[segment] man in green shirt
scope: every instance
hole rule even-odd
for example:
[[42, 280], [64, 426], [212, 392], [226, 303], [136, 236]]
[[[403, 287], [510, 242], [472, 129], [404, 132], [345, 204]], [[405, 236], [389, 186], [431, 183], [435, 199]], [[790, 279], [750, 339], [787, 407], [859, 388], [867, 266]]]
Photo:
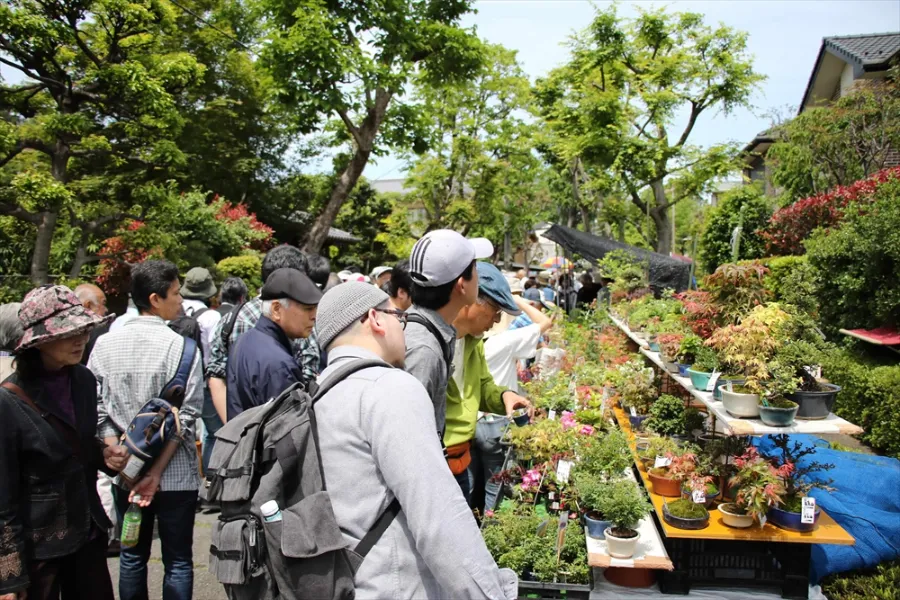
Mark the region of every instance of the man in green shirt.
[[521, 312], [514, 301], [507, 281], [496, 267], [488, 263], [478, 262], [477, 267], [479, 286], [477, 302], [462, 309], [453, 324], [457, 332], [457, 344], [453, 362], [453, 372], [447, 387], [446, 425], [444, 442], [447, 449], [448, 463], [468, 502], [472, 488], [467, 467], [471, 461], [470, 446], [474, 437], [479, 411], [510, 415], [515, 409], [524, 407], [533, 413], [533, 408], [528, 400], [511, 390], [495, 383], [487, 365], [481, 336], [499, 321], [502, 311], [516, 316]]

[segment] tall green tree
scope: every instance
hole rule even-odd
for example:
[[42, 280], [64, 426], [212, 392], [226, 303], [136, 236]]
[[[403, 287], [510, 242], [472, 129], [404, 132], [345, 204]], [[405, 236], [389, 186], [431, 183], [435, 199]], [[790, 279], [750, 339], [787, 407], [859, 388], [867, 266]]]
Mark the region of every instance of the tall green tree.
[[74, 260], [84, 261], [85, 241], [130, 217], [142, 217], [147, 207], [134, 206], [126, 186], [113, 186], [99, 174], [138, 174], [143, 178], [153, 178], [161, 170], [184, 163], [185, 157], [174, 140], [184, 124], [175, 98], [202, 79], [204, 68], [190, 53], [165, 49], [160, 39], [176, 25], [171, 7], [166, 1], [76, 0], [11, 0], [0, 5], [0, 64], [17, 72], [25, 81], [0, 86], [0, 197], [0, 214], [10, 215], [36, 231], [29, 276], [35, 285], [47, 282], [52, 239], [61, 219], [78, 231], [80, 253]]
[[404, 96], [412, 76], [418, 75], [436, 85], [466, 79], [482, 63], [482, 45], [473, 33], [460, 27], [460, 18], [472, 9], [470, 0], [259, 0], [269, 29], [264, 57], [281, 91], [281, 98], [288, 106], [300, 108], [296, 124], [306, 131], [316, 130], [326, 121], [335, 143], [350, 144], [349, 160], [338, 162], [338, 174], [329, 198], [309, 232], [305, 244], [306, 251], [318, 252], [325, 241], [328, 231], [372, 156], [410, 147], [422, 151], [426, 147], [420, 133], [420, 115], [417, 107]]
[[[590, 27], [575, 41], [571, 66], [578, 76], [610, 98], [602, 106], [609, 104], [615, 107], [601, 114], [594, 129], [597, 135], [612, 134], [615, 155], [610, 168], [614, 178], [622, 182], [628, 196], [656, 225], [656, 252], [667, 253], [673, 250], [670, 208], [685, 198], [697, 197], [713, 179], [733, 169], [737, 148], [731, 143], [702, 148], [689, 143], [698, 120], [707, 112], [719, 110], [727, 114], [739, 107], [749, 107], [751, 95], [763, 77], [754, 71], [746, 46], [747, 34], [722, 25], [711, 28], [697, 13], [667, 13], [664, 9], [642, 10], [634, 20], [620, 19], [614, 6], [598, 13]], [[598, 102], [578, 103], [583, 120], [587, 120]], [[687, 123], [680, 131], [670, 131], [681, 111], [688, 113]], [[647, 201], [640, 192], [648, 187], [653, 196]], [[604, 144], [595, 142], [588, 147], [607, 148]]]
[[719, 204], [709, 212], [706, 227], [701, 236], [698, 254], [703, 267], [708, 273], [712, 273], [719, 265], [733, 261], [733, 238], [736, 227], [740, 226], [740, 235], [738, 259], [755, 259], [765, 256], [766, 243], [764, 238], [756, 232], [766, 227], [773, 210], [770, 200], [766, 198], [759, 184], [741, 186], [727, 192], [723, 196]]
[[496, 45], [486, 45], [484, 65], [468, 81], [436, 86], [423, 77], [416, 80], [415, 100], [420, 104], [429, 152], [409, 157], [409, 174], [404, 186], [410, 190], [396, 208], [404, 213], [415, 208], [424, 208], [425, 218], [422, 229], [450, 228], [491, 238], [498, 246], [507, 245], [509, 251], [524, 244], [532, 225], [540, 218], [542, 165], [533, 152], [535, 126], [526, 120], [531, 100], [529, 81], [516, 60], [516, 52]]

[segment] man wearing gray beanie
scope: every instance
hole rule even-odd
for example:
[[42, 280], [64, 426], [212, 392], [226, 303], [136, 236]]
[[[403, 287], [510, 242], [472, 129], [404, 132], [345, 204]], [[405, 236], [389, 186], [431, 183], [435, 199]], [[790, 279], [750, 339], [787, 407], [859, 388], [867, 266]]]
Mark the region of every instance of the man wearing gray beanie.
[[324, 476], [335, 517], [350, 548], [355, 546], [396, 498], [402, 509], [370, 551], [354, 577], [357, 598], [517, 598], [517, 577], [510, 569], [499, 569], [489, 553], [459, 487], [446, 465], [441, 446], [433, 433], [436, 427], [432, 402], [424, 387], [415, 377], [402, 370], [406, 352], [404, 334], [407, 313], [391, 308], [388, 295], [373, 285], [349, 281], [328, 291], [319, 302], [316, 329], [318, 341], [328, 354], [328, 365], [319, 378], [320, 382], [352, 360], [380, 360], [385, 364], [361, 369], [336, 384], [314, 403], [318, 441]]

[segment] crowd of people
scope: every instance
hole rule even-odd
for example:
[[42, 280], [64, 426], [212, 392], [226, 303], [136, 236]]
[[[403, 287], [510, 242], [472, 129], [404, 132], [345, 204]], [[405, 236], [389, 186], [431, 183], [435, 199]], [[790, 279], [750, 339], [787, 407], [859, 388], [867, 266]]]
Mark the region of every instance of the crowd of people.
[[[356, 597], [513, 598], [518, 594], [515, 574], [498, 568], [487, 551], [473, 516], [494, 508], [500, 486], [492, 480], [504, 461], [500, 440], [514, 413], [534, 414], [519, 379], [552, 324], [551, 309], [593, 301], [602, 287], [589, 277], [578, 286], [571, 275], [504, 273], [485, 260], [495, 252], [489, 241], [439, 229], [417, 241], [408, 260], [364, 274], [347, 271], [332, 274], [328, 260], [285, 244], [269, 251], [262, 262], [262, 289], [253, 298], [242, 280], [229, 277], [218, 286], [208, 269], [193, 267], [182, 280], [174, 263], [151, 259], [132, 267], [128, 311], [117, 318], [107, 312], [105, 293], [95, 285], [38, 287], [19, 303], [0, 306], [0, 420], [0, 600], [73, 598], [113, 599], [107, 552], [120, 552], [118, 595], [123, 600], [148, 599], [147, 565], [156, 526], [165, 569], [162, 598], [191, 599], [193, 587], [193, 527], [197, 510], [217, 511], [197, 495], [222, 425], [298, 386], [309, 387], [353, 360], [377, 361], [331, 386], [315, 405], [321, 466], [335, 517], [347, 544], [356, 544], [393, 501], [402, 507], [355, 574]], [[156, 397], [177, 373], [186, 349], [195, 348], [178, 415], [180, 431], [135, 482], [119, 473], [129, 458], [122, 436], [145, 402]], [[141, 529], [137, 543], [119, 547], [113, 528], [133, 503], [141, 507]]]

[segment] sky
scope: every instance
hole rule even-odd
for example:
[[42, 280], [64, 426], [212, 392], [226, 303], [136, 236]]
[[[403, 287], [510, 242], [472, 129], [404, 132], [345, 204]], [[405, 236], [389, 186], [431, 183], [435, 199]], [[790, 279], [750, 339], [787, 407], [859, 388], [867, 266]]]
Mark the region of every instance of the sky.
[[[769, 126], [769, 120], [763, 113], [789, 105], [796, 109], [801, 100], [817, 57], [823, 37], [900, 31], [900, 0], [677, 0], [666, 2], [619, 2], [619, 14], [626, 18], [637, 14], [636, 6], [644, 8], [665, 6], [671, 11], [702, 13], [709, 25], [721, 23], [749, 33], [748, 49], [755, 59], [755, 69], [768, 78], [753, 99], [754, 111], [740, 110], [728, 116], [708, 112], [700, 117], [690, 141], [703, 147], [732, 140], [744, 145]], [[596, 8], [606, 9], [612, 2], [572, 0], [482, 0], [475, 3], [477, 14], [467, 16], [462, 24], [474, 27], [483, 39], [518, 51], [518, 59], [532, 81], [569, 60], [565, 43], [572, 33], [589, 26]], [[364, 174], [369, 180], [402, 178], [405, 171], [405, 163], [394, 157], [384, 157], [375, 164], [369, 163]]]

